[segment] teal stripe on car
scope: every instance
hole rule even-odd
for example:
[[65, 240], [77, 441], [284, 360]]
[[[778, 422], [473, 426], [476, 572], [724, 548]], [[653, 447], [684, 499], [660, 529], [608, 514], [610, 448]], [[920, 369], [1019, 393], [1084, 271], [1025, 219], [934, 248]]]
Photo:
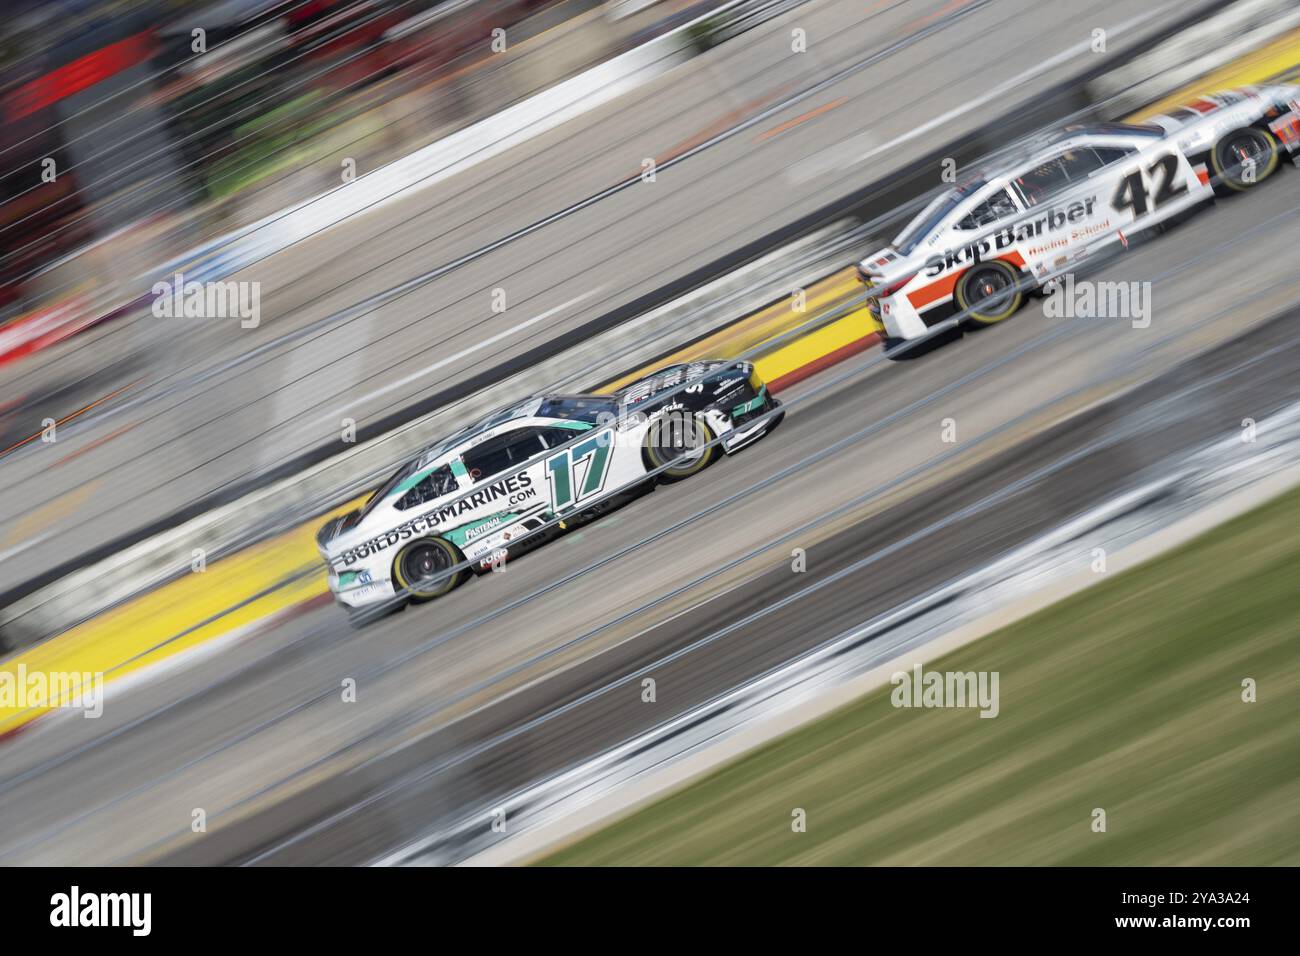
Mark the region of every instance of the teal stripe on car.
[[750, 400], [734, 407], [731, 412], [733, 419], [762, 406], [765, 400], [766, 394], [766, 386], [764, 385], [756, 396]]

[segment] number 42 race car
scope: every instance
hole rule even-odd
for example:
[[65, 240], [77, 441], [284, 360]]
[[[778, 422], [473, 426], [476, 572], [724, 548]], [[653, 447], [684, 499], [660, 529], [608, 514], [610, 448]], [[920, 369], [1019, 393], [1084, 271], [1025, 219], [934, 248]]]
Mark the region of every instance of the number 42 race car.
[[962, 324], [991, 325], [1012, 316], [1028, 294], [1079, 266], [1083, 259], [1175, 221], [1221, 194], [1245, 190], [1270, 177], [1284, 153], [1294, 159], [1300, 149], [1300, 86], [1246, 87], [1205, 96], [1141, 125], [1105, 124], [1073, 127], [1020, 142], [1000, 152], [925, 207], [889, 245], [858, 263], [859, 278], [875, 293], [865, 304], [885, 328], [885, 353], [898, 358], [926, 339], [957, 330]]
[[475, 573], [485, 572], [654, 485], [692, 477], [713, 462], [719, 453], [731, 453], [763, 437], [778, 425], [785, 413], [747, 361], [705, 361], [669, 366], [612, 395], [546, 395], [511, 405], [470, 425], [407, 462], [357, 510], [329, 521], [317, 532], [317, 545], [328, 566], [328, 586], [358, 626], [410, 603], [441, 597]]

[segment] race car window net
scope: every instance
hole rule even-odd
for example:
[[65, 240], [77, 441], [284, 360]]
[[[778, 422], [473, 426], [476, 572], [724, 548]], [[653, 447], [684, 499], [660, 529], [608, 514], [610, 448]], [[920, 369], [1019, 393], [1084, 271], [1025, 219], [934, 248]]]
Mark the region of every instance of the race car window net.
[[957, 223], [957, 229], [970, 230], [994, 223], [1004, 218], [1015, 215], [1020, 211], [1007, 189], [1003, 188], [986, 200], [980, 203], [966, 216]]
[[555, 448], [568, 443], [581, 433], [570, 428], [554, 426], [541, 429], [540, 434], [547, 448]]
[[1071, 148], [1022, 172], [1015, 181], [1027, 203], [1032, 206], [1041, 204], [1075, 183], [1080, 182], [1107, 164], [1097, 150], [1091, 147], [1084, 146]]
[[[1084, 127], [1087, 132], [1103, 135], [1112, 135], [1135, 136], [1153, 139], [1162, 138], [1166, 133], [1160, 125], [1150, 123], [1138, 124], [1114, 123], [1100, 123]], [[1193, 110], [1194, 116], [1199, 117], [1200, 114], [1195, 114]]]
[[401, 511], [444, 496], [458, 490], [457, 483], [449, 465], [444, 465], [427, 475], [395, 502], [395, 507]]
[[486, 441], [462, 455], [463, 462], [472, 480], [476, 482], [485, 480], [516, 465], [523, 463], [546, 450], [546, 446], [541, 436], [541, 428], [530, 427], [509, 432]]
[[530, 410], [536, 402], [536, 398], [495, 411], [461, 428], [449, 436], [434, 443], [423, 453], [425, 458], [437, 458], [461, 444], [470, 437], [504, 422], [528, 415]]

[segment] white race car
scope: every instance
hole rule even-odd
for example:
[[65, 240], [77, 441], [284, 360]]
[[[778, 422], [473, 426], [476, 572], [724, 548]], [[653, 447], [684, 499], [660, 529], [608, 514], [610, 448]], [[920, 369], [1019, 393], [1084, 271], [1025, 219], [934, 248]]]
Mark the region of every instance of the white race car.
[[440, 598], [474, 573], [501, 567], [504, 560], [544, 543], [576, 523], [599, 516], [625, 494], [642, 492], [651, 484], [685, 479], [701, 471], [723, 453], [729, 454], [763, 437], [779, 424], [785, 412], [748, 361], [712, 360], [670, 366], [611, 395], [548, 395], [517, 403], [471, 424], [408, 461], [361, 508], [330, 520], [317, 534], [318, 547], [328, 566], [329, 588], [358, 626], [412, 602]]
[[1011, 317], [1030, 293], [1074, 268], [1085, 258], [1167, 223], [1223, 192], [1245, 190], [1271, 176], [1284, 153], [1293, 159], [1300, 146], [1300, 86], [1247, 87], [1203, 97], [1142, 125], [1108, 124], [1074, 127], [1019, 143], [997, 154], [926, 206], [889, 245], [858, 263], [859, 278], [876, 293], [866, 304], [885, 329], [885, 351], [895, 358], [915, 348], [916, 341], [957, 329], [965, 322], [988, 325]]

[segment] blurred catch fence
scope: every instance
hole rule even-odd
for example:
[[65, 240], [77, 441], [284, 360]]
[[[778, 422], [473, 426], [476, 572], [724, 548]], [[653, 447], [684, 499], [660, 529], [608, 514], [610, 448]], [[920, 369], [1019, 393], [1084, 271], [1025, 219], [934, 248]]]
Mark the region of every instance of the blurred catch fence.
[[[670, 63], [699, 50], [685, 31], [706, 12], [712, 22], [754, 26], [790, 7], [794, 0], [733, 0], [714, 9], [710, 0], [664, 0], [634, 4], [579, 0], [451, 0], [399, 20], [381, 19], [384, 31], [359, 48], [346, 47], [322, 64], [314, 54], [269, 87], [268, 66], [284, 56], [282, 32], [257, 41], [263, 46], [198, 81], [185, 67], [157, 92], [174, 130], [174, 149], [160, 148], [161, 172], [99, 194], [86, 190], [54, 198], [63, 210], [35, 231], [0, 235], [0, 327], [6, 332], [3, 359], [19, 357], [143, 305], [140, 289], [182, 262], [211, 279], [221, 278], [290, 235], [277, 225], [256, 236], [259, 224], [277, 220], [348, 182], [372, 174], [372, 185], [383, 186], [405, 167], [419, 166], [419, 156], [476, 126], [495, 125], [512, 113], [527, 113], [530, 100], [553, 111], [558, 88], [585, 75], [604, 88], [645, 70], [633, 53]], [[0, 225], [22, 211], [0, 199]], [[50, 314], [66, 318], [63, 328], [48, 331]]]
[[[340, 184], [345, 174], [361, 176], [513, 105], [641, 42], [700, 0], [667, 0], [614, 20], [600, 0], [457, 0], [437, 5], [426, 0], [388, 0], [375, 4], [339, 4], [340, 12], [319, 23], [295, 24], [296, 4], [275, 20], [241, 22], [239, 32], [213, 30], [208, 54], [190, 54], [190, 19], [180, 18], [153, 29], [137, 22], [141, 61], [61, 98], [27, 88], [70, 67], [85, 70], [115, 49], [112, 32], [90, 45], [105, 45], [42, 77], [0, 81], [0, 102], [9, 121], [0, 143], [4, 168], [15, 173], [0, 182], [0, 322], [75, 298], [104, 313], [125, 303], [122, 279], [140, 276], [181, 249], [244, 226]], [[53, 157], [60, 174], [52, 183], [38, 183], [42, 158]]]

